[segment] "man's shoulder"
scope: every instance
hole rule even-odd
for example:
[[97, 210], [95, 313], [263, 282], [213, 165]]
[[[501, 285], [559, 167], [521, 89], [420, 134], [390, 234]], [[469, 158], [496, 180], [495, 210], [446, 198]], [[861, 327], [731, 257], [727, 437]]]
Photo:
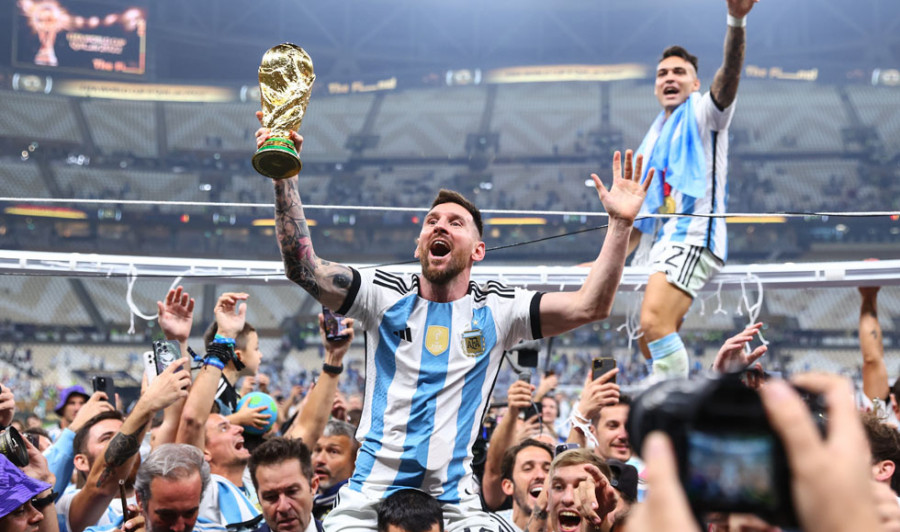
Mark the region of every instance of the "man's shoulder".
[[419, 278], [417, 274], [411, 273], [398, 273], [376, 268], [376, 269], [360, 271], [360, 275], [362, 276], [374, 285], [393, 292], [400, 296], [406, 295], [412, 292], [417, 292], [419, 285]]
[[512, 508], [498, 512], [488, 512], [488, 514], [498, 525], [499, 530], [502, 532], [521, 532], [521, 529], [514, 523], [512, 514], [513, 514]]
[[470, 280], [468, 294], [477, 302], [485, 301], [492, 296], [502, 299], [514, 299], [516, 295], [516, 288], [505, 284], [495, 280], [491, 280], [480, 284]]

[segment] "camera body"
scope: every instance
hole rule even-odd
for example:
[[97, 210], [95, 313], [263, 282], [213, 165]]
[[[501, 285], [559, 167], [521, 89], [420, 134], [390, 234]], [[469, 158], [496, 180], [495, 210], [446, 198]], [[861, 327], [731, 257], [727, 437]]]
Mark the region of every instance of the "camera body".
[[[625, 425], [635, 450], [641, 449], [645, 437], [654, 430], [664, 431], [672, 441], [678, 465], [679, 475], [692, 510], [699, 519], [708, 512], [728, 512], [756, 514], [771, 524], [786, 527], [797, 526], [790, 488], [790, 472], [783, 445], [771, 427], [758, 393], [742, 384], [738, 373], [687, 380], [667, 380], [650, 387], [633, 402]], [[824, 431], [825, 415], [824, 403], [820, 397], [801, 391], [820, 429]]]

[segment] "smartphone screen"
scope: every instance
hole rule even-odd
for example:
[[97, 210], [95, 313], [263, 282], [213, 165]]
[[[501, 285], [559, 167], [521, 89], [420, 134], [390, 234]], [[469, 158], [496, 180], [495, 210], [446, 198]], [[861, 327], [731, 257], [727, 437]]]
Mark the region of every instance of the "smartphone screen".
[[323, 305], [322, 309], [326, 334], [326, 339], [329, 341], [337, 341], [345, 339], [348, 336], [345, 332], [346, 328], [343, 323], [343, 316], [332, 311]]
[[[594, 358], [592, 361], [592, 372], [591, 379], [595, 380], [604, 374], [617, 367], [615, 358], [603, 357], [601, 358]], [[614, 375], [609, 382], [616, 383], [616, 378]]]

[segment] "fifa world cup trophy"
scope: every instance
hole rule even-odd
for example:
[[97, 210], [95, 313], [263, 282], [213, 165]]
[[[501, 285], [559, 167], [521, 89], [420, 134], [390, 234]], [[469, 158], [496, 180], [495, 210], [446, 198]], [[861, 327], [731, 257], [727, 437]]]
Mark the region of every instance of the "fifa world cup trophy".
[[261, 102], [263, 116], [262, 125], [271, 130], [272, 135], [257, 151], [252, 159], [252, 163], [257, 172], [273, 179], [283, 179], [297, 174], [302, 169], [302, 164], [291, 140], [289, 131], [298, 129], [305, 114], [309, 101], [311, 89], [315, 79], [312, 61], [308, 54], [300, 47], [289, 43], [282, 43], [268, 50], [264, 55], [258, 72]]

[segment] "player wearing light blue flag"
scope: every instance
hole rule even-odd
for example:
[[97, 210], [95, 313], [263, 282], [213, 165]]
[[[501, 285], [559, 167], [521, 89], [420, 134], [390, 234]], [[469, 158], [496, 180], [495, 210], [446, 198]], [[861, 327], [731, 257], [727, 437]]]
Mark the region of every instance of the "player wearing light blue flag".
[[[641, 173], [641, 158], [633, 166], [631, 151], [623, 159], [617, 151], [613, 161], [613, 183], [608, 191], [596, 175], [592, 176], [601, 201], [610, 218], [604, 244], [582, 287], [576, 291], [544, 294], [491, 282], [479, 285], [470, 281], [472, 265], [486, 257], [479, 209], [458, 193], [441, 190], [425, 218], [414, 253], [422, 265], [422, 274], [399, 276], [380, 270], [357, 270], [320, 259], [314, 252], [298, 190], [298, 177], [275, 181], [277, 235], [288, 277], [326, 306], [357, 319], [367, 334], [365, 411], [356, 437], [361, 443], [354, 476], [340, 493], [337, 507], [325, 518], [325, 530], [376, 530], [376, 503], [401, 488], [415, 488], [429, 493], [442, 503], [447, 530], [494, 530], [498, 525], [482, 511], [471, 471], [471, 447], [477, 435], [499, 367], [502, 352], [519, 341], [555, 335], [608, 316], [622, 274], [631, 227], [649, 186], [637, 184]], [[267, 128], [257, 131], [258, 145], [270, 136]], [[292, 138], [299, 152], [303, 138], [291, 131]]]
[[709, 91], [701, 96], [697, 58], [679, 46], [668, 47], [663, 53], [656, 72], [655, 93], [662, 109], [637, 151], [645, 157], [647, 170], [655, 169], [657, 177], [649, 190], [641, 213], [689, 215], [663, 218], [643, 218], [636, 223], [630, 249], [638, 248], [631, 265], [649, 267], [651, 272], [645, 291], [641, 314], [641, 348], [656, 378], [688, 377], [689, 358], [678, 330], [698, 291], [722, 268], [727, 257], [727, 230], [724, 218], [713, 216], [726, 212], [728, 135], [744, 58], [746, 17], [758, 0], [727, 0], [728, 12], [724, 59], [714, 78]]

